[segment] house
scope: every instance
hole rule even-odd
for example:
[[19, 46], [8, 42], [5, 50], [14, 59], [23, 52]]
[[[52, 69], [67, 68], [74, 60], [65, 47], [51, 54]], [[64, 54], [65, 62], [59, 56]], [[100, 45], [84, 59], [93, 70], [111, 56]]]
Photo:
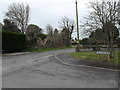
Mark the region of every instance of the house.
[[2, 26], [3, 26], [0, 22], [0, 30], [2, 30]]

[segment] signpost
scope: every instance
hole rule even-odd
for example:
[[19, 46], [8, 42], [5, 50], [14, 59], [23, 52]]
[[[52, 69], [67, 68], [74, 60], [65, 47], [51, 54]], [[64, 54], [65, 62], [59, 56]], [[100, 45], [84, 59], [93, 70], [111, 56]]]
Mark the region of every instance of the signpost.
[[98, 55], [98, 61], [100, 58], [100, 54], [104, 54], [108, 55], [108, 61], [110, 61], [110, 52], [96, 52]]

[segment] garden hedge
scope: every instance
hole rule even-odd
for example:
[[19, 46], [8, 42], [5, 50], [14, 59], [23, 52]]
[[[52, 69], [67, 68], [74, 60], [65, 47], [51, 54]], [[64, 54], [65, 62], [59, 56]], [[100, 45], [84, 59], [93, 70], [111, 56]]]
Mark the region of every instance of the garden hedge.
[[7, 52], [5, 51], [10, 52], [15, 52], [24, 50], [26, 47], [26, 35], [24, 34], [17, 33], [5, 31], [2, 31], [0, 33], [2, 32], [2, 51], [5, 52], [3, 51]]

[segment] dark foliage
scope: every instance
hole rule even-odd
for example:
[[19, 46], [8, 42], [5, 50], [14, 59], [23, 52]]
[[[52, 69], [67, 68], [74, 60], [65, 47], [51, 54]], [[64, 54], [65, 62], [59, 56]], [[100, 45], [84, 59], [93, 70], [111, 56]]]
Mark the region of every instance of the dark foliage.
[[83, 40], [82, 38], [81, 44], [84, 45], [96, 45], [96, 40], [92, 38], [84, 38]]
[[20, 32], [20, 30], [14, 22], [8, 19], [4, 19], [3, 22], [4, 22], [3, 29], [4, 30], [14, 32]]
[[40, 26], [38, 26], [33, 24], [30, 24], [27, 28], [26, 33], [27, 37], [27, 41], [28, 41], [30, 45], [35, 46], [36, 46], [37, 40], [39, 39], [39, 35], [42, 33], [42, 29], [38, 27]]
[[5, 52], [15, 52], [24, 50], [26, 47], [26, 35], [12, 32], [4, 31], [0, 32], [1, 34], [2, 32], [2, 51]]

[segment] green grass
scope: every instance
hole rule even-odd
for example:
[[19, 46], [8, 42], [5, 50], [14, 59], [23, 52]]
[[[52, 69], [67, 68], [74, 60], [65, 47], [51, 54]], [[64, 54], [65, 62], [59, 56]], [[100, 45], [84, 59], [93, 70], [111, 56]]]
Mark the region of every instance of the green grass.
[[[71, 53], [71, 56], [82, 60], [98, 60], [98, 54], [95, 53], [97, 52], [74, 52], [76, 53]], [[110, 61], [114, 62], [112, 63], [117, 63], [118, 64], [119, 63], [120, 65], [120, 51], [115, 51], [115, 58], [111, 58]], [[107, 62], [108, 58], [107, 55], [108, 57], [108, 55], [101, 54], [99, 59], [102, 60], [106, 60]]]
[[25, 50], [25, 52], [42, 52], [54, 50], [65, 49], [73, 48], [70, 46], [66, 47], [58, 48], [45, 48], [39, 49], [33, 48], [31, 47]]

